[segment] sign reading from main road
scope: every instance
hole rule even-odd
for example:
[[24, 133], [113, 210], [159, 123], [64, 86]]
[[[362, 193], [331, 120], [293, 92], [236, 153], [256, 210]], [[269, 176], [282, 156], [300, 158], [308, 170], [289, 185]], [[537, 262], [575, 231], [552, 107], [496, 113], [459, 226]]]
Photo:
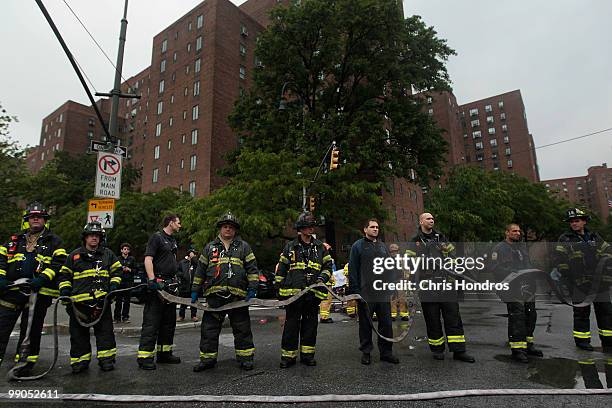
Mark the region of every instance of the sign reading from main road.
[[87, 222], [91, 222], [96, 221], [100, 222], [103, 228], [113, 228], [114, 224], [114, 217], [115, 199], [90, 199], [88, 205], [88, 211]]
[[120, 199], [122, 158], [120, 155], [104, 152], [98, 152], [95, 191], [94, 193], [95, 197]]

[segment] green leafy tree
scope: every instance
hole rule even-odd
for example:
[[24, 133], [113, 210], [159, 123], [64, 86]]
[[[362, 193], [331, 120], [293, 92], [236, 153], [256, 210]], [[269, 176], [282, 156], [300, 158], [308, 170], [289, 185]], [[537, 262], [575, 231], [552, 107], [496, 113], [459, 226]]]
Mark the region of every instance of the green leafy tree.
[[[250, 234], [257, 234], [256, 239], [280, 237], [301, 208], [302, 185], [309, 185], [333, 140], [340, 149], [342, 165], [338, 171], [323, 172], [318, 182], [309, 188], [308, 193], [317, 197], [317, 214], [335, 222], [355, 228], [366, 215], [384, 217], [381, 195], [390, 178], [416, 175], [422, 184], [440, 174], [445, 146], [441, 133], [429, 115], [424, 113], [423, 96], [412, 94], [415, 88], [422, 91], [448, 89], [450, 85], [445, 66], [446, 59], [454, 53], [431, 27], [427, 27], [419, 17], [403, 18], [397, 0], [311, 0], [273, 11], [271, 26], [259, 36], [256, 54], [263, 64], [254, 74], [254, 83], [249, 93], [239, 99], [230, 118], [230, 124], [240, 137], [241, 146], [230, 158], [231, 166], [223, 173], [233, 181], [207, 199], [199, 200], [194, 214], [211, 214], [197, 226], [190, 226], [195, 239], [202, 242], [212, 235], [210, 225], [223, 209], [239, 209]], [[282, 89], [286, 110], [278, 110]], [[261, 165], [251, 165], [254, 159], [263, 160]], [[280, 164], [270, 163], [269, 159], [280, 160]], [[254, 191], [265, 185], [265, 190]]]
[[502, 239], [506, 224], [513, 222], [518, 223], [524, 230], [533, 229], [540, 238], [555, 240], [565, 228], [563, 221], [564, 211], [568, 204], [550, 195], [543, 186], [516, 175], [500, 172], [488, 172], [475, 167], [457, 167], [451, 173], [445, 186], [433, 189], [427, 193], [425, 210], [434, 214], [439, 228], [455, 241], [497, 241]]
[[20, 191], [23, 189], [23, 185], [29, 174], [25, 162], [25, 151], [10, 137], [9, 130], [10, 123], [17, 121], [17, 118], [8, 114], [4, 108], [0, 104], [0, 195], [2, 202], [0, 206], [0, 240], [4, 241], [8, 236], [19, 228], [21, 221], [21, 215], [17, 204], [20, 197]]

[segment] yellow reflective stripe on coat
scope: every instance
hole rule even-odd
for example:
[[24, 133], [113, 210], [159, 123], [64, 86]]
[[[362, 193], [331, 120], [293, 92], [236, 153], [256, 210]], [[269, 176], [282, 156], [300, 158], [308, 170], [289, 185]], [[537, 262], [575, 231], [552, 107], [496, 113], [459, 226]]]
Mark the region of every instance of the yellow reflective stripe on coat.
[[23, 261], [26, 259], [24, 254], [18, 253], [13, 256], [9, 258], [7, 262], [10, 263], [16, 262], [19, 261]]
[[567, 253], [567, 248], [566, 250], [565, 246], [561, 245], [557, 245], [555, 248], [555, 251], [560, 252]]
[[307, 265], [307, 267], [318, 271], [321, 269], [321, 264], [311, 261], [309, 261]]
[[113, 277], [110, 280], [111, 283], [115, 283], [120, 284], [122, 280], [122, 278], [117, 276]]
[[206, 296], [213, 293], [224, 292], [228, 292], [237, 296], [242, 296], [242, 297], [246, 296], [247, 292], [246, 291], [236, 287], [230, 286], [213, 286], [206, 290], [206, 291], [203, 296]]
[[65, 249], [61, 248], [59, 248], [54, 251], [52, 255], [53, 257], [58, 256], [67, 256], [67, 253]]
[[58, 290], [44, 287], [39, 290], [39, 294], [40, 294], [52, 297], [59, 297], [59, 290]]
[[72, 283], [69, 281], [64, 281], [59, 284], [59, 289], [61, 289], [67, 287], [72, 287]]
[[2, 269], [0, 269], [0, 276], [6, 276], [6, 270]]
[[117, 270], [122, 267], [121, 263], [118, 261], [117, 261], [111, 265], [110, 270], [111, 272], [115, 272]]
[[297, 262], [290, 265], [290, 270], [302, 270], [306, 268], [306, 264], [303, 262]]
[[330, 262], [334, 259], [332, 257], [331, 255], [327, 255], [323, 257], [322, 261], [323, 263]]
[[247, 280], [251, 282], [252, 281], [258, 281], [259, 279], [259, 275], [257, 273], [253, 273], [251, 274], [247, 274]]
[[245, 259], [246, 262], [250, 262], [256, 259], [254, 254], [252, 253], [254, 252], [252, 252], [248, 254]]
[[49, 268], [45, 268], [41, 273], [48, 277], [51, 282], [55, 277], [55, 271]]
[[4, 246], [0, 246], [0, 255], [2, 255], [6, 256], [8, 252], [6, 247]]
[[289, 264], [290, 264], [290, 263], [289, 259], [282, 255], [281, 254], [279, 261], [280, 263]]
[[279, 295], [282, 296], [292, 296], [300, 292], [302, 290], [298, 289], [286, 288], [282, 288], [280, 289], [279, 290]]
[[70, 268], [66, 266], [62, 266], [60, 270], [60, 273], [67, 273], [73, 275], [71, 274], [75, 274], [74, 273]]
[[448, 343], [459, 342], [465, 342], [465, 338], [464, 335], [447, 335], [447, 341]]
[[36, 261], [45, 263], [49, 263], [52, 261], [52, 257], [50, 256], [45, 256], [41, 254], [38, 254], [35, 258]]

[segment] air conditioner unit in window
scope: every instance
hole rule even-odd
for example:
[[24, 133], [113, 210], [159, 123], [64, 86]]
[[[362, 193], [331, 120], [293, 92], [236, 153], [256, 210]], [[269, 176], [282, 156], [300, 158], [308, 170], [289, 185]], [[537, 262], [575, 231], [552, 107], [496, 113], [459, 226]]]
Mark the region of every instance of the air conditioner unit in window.
[[240, 34], [245, 37], [248, 37], [248, 32], [246, 28], [247, 27], [243, 27], [241, 28], [241, 32]]

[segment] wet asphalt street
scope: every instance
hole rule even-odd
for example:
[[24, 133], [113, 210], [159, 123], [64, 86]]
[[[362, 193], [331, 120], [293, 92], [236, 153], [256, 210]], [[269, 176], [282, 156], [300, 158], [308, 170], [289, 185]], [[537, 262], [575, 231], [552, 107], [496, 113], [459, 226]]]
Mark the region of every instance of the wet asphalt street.
[[[380, 362], [376, 350], [370, 366], [360, 365], [357, 322], [339, 313], [331, 314], [336, 322], [319, 326], [316, 357], [317, 367], [296, 366], [281, 371], [279, 364], [282, 310], [252, 310], [251, 314], [256, 350], [256, 368], [249, 373], [239, 370], [233, 354], [233, 337], [229, 328], [223, 329], [217, 368], [196, 374], [191, 370], [198, 360], [200, 329], [191, 325], [182, 325], [175, 337], [175, 354], [183, 358], [180, 365], [159, 365], [156, 371], [145, 372], [137, 369], [136, 354], [138, 343], [137, 331], [126, 330], [125, 334], [117, 334], [118, 354], [115, 372], [101, 372], [94, 360], [87, 373], [71, 375], [69, 364], [69, 337], [60, 334], [60, 358], [54, 371], [42, 380], [25, 383], [10, 383], [3, 381], [0, 390], [5, 393], [10, 389], [58, 389], [60, 393], [76, 393], [160, 395], [238, 395], [404, 394], [450, 390], [514, 388], [573, 388], [612, 387], [612, 365], [604, 366], [612, 356], [603, 354], [598, 346], [592, 353], [576, 350], [571, 335], [571, 310], [567, 306], [545, 302], [538, 303], [538, 324], [535, 335], [537, 345], [545, 354], [544, 359], [533, 359], [529, 365], [511, 362], [508, 356], [505, 305], [495, 301], [462, 303], [461, 308], [465, 328], [468, 351], [478, 359], [475, 365], [454, 361], [448, 352], [444, 361], [433, 361], [428, 349], [423, 319], [418, 313], [409, 337], [393, 347], [401, 362], [397, 365]], [[474, 407], [511, 406], [516, 407], [581, 405], [592, 407], [608, 407], [612, 405], [612, 396], [556, 396], [467, 397], [416, 402], [349, 402], [306, 404], [302, 406], [365, 407], [411, 406], [420, 407]], [[28, 401], [26, 406], [117, 406], [117, 403]], [[39, 369], [51, 363], [53, 339], [51, 335], [44, 335]], [[246, 407], [254, 404], [206, 403], [180, 403], [134, 404], [141, 406], [237, 406]], [[11, 338], [5, 361], [9, 362], [15, 347], [15, 338]], [[9, 364], [2, 364], [0, 376], [5, 379]], [[396, 335], [400, 332], [405, 322], [394, 322]], [[16, 406], [14, 401], [3, 400], [0, 405]], [[591, 358], [594, 364], [578, 364]], [[593, 338], [593, 345], [599, 346], [599, 338]], [[275, 404], [274, 406], [296, 406], [292, 404]], [[132, 313], [142, 313], [137, 307]]]

